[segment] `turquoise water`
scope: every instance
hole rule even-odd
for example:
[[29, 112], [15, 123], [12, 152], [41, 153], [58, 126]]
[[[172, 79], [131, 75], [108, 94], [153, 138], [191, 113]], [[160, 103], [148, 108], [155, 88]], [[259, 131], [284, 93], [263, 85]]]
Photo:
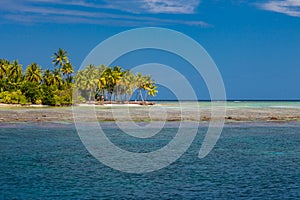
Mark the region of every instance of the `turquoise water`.
[[[128, 199], [132, 198], [145, 199], [278, 199], [300, 199], [300, 123], [280, 124], [253, 124], [227, 125], [224, 130], [220, 139], [212, 152], [203, 159], [199, 159], [197, 155], [206, 130], [205, 126], [199, 128], [198, 134], [188, 151], [178, 160], [166, 168], [155, 172], [144, 174], [128, 174], [116, 171], [102, 164], [90, 155], [81, 142], [73, 125], [53, 124], [38, 124], [34, 125], [16, 124], [0, 124], [0, 199]], [[141, 151], [148, 152], [159, 148], [167, 144], [172, 138], [176, 129], [176, 124], [171, 124], [156, 136], [150, 139], [137, 139], [124, 135], [112, 124], [106, 123], [105, 132], [114, 143], [125, 149], [137, 152]]]
[[[225, 102], [225, 104], [228, 108], [300, 108], [300, 101], [229, 101]], [[211, 102], [205, 102], [201, 101], [197, 102], [193, 101], [182, 101], [181, 104], [182, 107], [193, 107], [198, 104], [200, 108], [210, 107], [211, 106]], [[156, 104], [159, 104], [166, 107], [178, 107], [179, 103], [175, 101], [157, 101]], [[214, 102], [215, 107], [216, 106], [221, 105], [219, 106], [224, 106], [224, 102]]]

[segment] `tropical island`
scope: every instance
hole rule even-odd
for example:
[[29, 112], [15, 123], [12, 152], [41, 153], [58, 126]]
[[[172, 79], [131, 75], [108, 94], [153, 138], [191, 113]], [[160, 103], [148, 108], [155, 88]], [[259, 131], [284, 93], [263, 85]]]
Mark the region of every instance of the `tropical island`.
[[[78, 70], [75, 74], [73, 65], [70, 61], [68, 53], [60, 47], [58, 51], [53, 54], [52, 58], [53, 70], [48, 69], [42, 70], [41, 66], [34, 62], [27, 66], [24, 74], [22, 66], [17, 60], [11, 61], [4, 59], [0, 59], [0, 103], [5, 104], [34, 105], [67, 106], [80, 103], [97, 103], [101, 104], [108, 103], [129, 103], [133, 96], [134, 101], [143, 104], [147, 104], [148, 97], [155, 96], [158, 91], [154, 81], [150, 75], [144, 75], [140, 73], [133, 74], [130, 70], [125, 70], [118, 66], [111, 67], [103, 65], [97, 66], [91, 64], [87, 66], [82, 70]], [[73, 92], [76, 92], [76, 99], [73, 100]]]
[[[111, 67], [103, 65], [96, 66], [92, 64], [88, 65], [84, 69], [74, 72], [74, 66], [70, 61], [68, 53], [64, 50], [60, 48], [52, 56], [53, 69], [45, 69], [43, 70], [41, 66], [34, 62], [28, 65], [24, 71], [21, 64], [17, 60], [11, 61], [4, 59], [0, 59], [0, 107], [0, 122], [54, 122], [58, 121], [67, 122], [72, 122], [73, 118], [72, 109], [68, 106], [73, 105], [101, 105], [95, 110], [98, 121], [115, 121], [112, 110], [105, 108], [105, 105], [119, 104], [126, 105], [153, 105], [154, 103], [147, 101], [149, 97], [155, 96], [158, 92], [156, 84], [150, 75], [144, 75], [140, 73], [133, 74], [130, 70], [125, 70], [118, 66]], [[156, 113], [152, 117], [148, 114], [150, 108], [138, 106], [137, 108], [132, 107], [130, 110], [131, 119], [135, 121], [148, 121], [152, 120], [159, 121], [211, 121], [211, 116], [210, 107], [206, 105], [200, 106], [200, 118], [194, 106], [200, 103], [195, 101], [192, 107], [188, 101], [184, 107], [187, 112], [184, 116], [179, 106], [174, 102], [170, 104], [164, 103], [151, 112]], [[259, 107], [250, 107], [246, 105], [245, 107], [226, 107], [227, 111], [226, 122], [265, 121], [300, 121], [299, 106], [285, 108], [268, 106], [263, 108]], [[12, 106], [44, 107], [55, 106], [55, 109], [39, 108], [41, 109], [11, 109]], [[92, 120], [88, 114], [84, 114], [83, 118], [88, 121]], [[164, 108], [166, 115], [166, 119], [161, 113]]]

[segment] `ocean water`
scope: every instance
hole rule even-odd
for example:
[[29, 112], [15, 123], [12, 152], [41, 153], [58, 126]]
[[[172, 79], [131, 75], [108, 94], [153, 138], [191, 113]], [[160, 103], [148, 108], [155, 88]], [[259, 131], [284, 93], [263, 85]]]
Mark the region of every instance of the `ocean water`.
[[[300, 109], [300, 101], [226, 101], [225, 104], [227, 108], [295, 108]], [[206, 108], [211, 107], [212, 103], [208, 101], [201, 101], [197, 102], [193, 101], [181, 101], [181, 107], [184, 108], [189, 108], [194, 107], [197, 105], [201, 108]], [[172, 107], [177, 108], [175, 107], [179, 107], [179, 102], [173, 101], [156, 101], [155, 103], [167, 108]], [[219, 106], [224, 106], [224, 102], [220, 101], [220, 102], [215, 101], [214, 104], [216, 106], [221, 105]]]
[[[300, 123], [282, 123], [264, 124], [248, 123], [226, 125], [220, 139], [211, 153], [201, 160], [197, 157], [202, 141], [207, 129], [204, 125], [199, 128], [198, 133], [193, 143], [180, 159], [167, 167], [158, 171], [144, 174], [129, 174], [114, 170], [102, 164], [87, 152], [79, 138], [73, 124], [0, 124], [0, 199], [300, 199]], [[115, 144], [127, 150], [139, 152], [147, 152], [160, 148], [168, 143], [173, 138], [178, 126], [171, 123], [153, 138], [145, 139], [137, 139], [124, 135], [113, 124], [105, 123], [105, 132]]]

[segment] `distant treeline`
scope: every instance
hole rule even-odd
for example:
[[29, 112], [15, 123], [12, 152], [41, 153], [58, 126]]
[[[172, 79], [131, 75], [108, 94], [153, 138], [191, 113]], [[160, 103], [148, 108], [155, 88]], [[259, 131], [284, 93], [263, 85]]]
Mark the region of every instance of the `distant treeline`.
[[133, 98], [136, 100], [146, 101], [148, 96], [155, 96], [157, 91], [155, 83], [149, 75], [145, 76], [139, 73], [134, 74], [128, 70], [124, 70], [117, 66], [113, 67], [108, 67], [103, 65], [99, 66], [90, 65], [74, 74], [74, 67], [70, 61], [69, 56], [66, 51], [60, 48], [52, 57], [52, 62], [54, 66], [53, 70], [47, 69], [43, 70], [37, 63], [33, 63], [27, 66], [24, 73], [21, 63], [20, 65], [17, 60], [11, 62], [5, 59], [0, 59], [0, 103], [13, 104], [22, 104], [65, 105], [71, 105], [75, 102], [72, 99], [73, 89], [77, 94], [76, 103], [91, 101], [116, 101], [121, 102], [128, 101]]

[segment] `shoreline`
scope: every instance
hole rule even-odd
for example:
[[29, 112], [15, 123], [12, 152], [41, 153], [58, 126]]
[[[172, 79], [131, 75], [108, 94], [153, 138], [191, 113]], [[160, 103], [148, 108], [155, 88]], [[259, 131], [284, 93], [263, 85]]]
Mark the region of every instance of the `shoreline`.
[[18, 104], [8, 104], [0, 103], [0, 108], [3, 107], [8, 107], [6, 108], [13, 107], [14, 107], [31, 108], [29, 107], [34, 108], [48, 107], [52, 107], [48, 105], [36, 104], [28, 104], [24, 105]]
[[[79, 118], [83, 120], [81, 122], [91, 122], [95, 121], [102, 122], [126, 121], [143, 122], [157, 121], [176, 122], [184, 121], [189, 122], [202, 122], [206, 123], [211, 120], [209, 107], [200, 107], [200, 114], [194, 111], [193, 107], [184, 108], [184, 112], [182, 114], [180, 108], [167, 105], [143, 106], [139, 105], [115, 104], [111, 105], [91, 106], [75, 106], [81, 110]], [[57, 122], [62, 123], [74, 123], [73, 110], [72, 106], [65, 107], [37, 106], [30, 107], [10, 106], [0, 106], [0, 123], [19, 123], [17, 122], [28, 123]], [[240, 123], [255, 122], [260, 123], [277, 122], [281, 123], [290, 122], [300, 122], [300, 108], [264, 107], [266, 108], [254, 107], [227, 107], [227, 111], [225, 119], [225, 123]], [[95, 112], [97, 118], [93, 117], [90, 112]], [[219, 115], [219, 119], [223, 118]]]
[[97, 106], [95, 107], [102, 106], [154, 106], [155, 104], [155, 102], [151, 102], [145, 101], [144, 102], [140, 101], [120, 102], [122, 103], [116, 102], [106, 101], [108, 102], [92, 102], [82, 103], [71, 105], [66, 105], [62, 106], [52, 105], [34, 104], [23, 104], [25, 105], [19, 104], [10, 104], [0, 103], [0, 108], [3, 107], [8, 107], [6, 108], [12, 107], [16, 107], [29, 108], [34, 107], [32, 108], [38, 107], [36, 108], [49, 107], [54, 108], [63, 107], [82, 106]]

